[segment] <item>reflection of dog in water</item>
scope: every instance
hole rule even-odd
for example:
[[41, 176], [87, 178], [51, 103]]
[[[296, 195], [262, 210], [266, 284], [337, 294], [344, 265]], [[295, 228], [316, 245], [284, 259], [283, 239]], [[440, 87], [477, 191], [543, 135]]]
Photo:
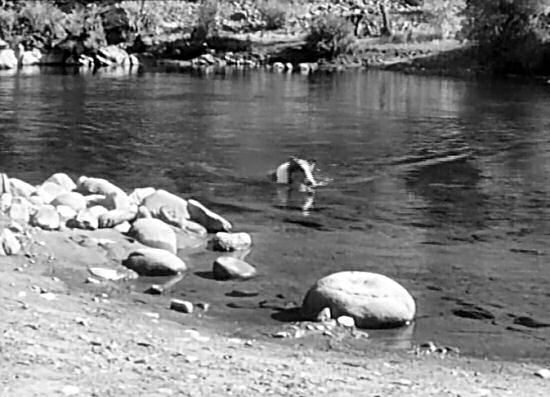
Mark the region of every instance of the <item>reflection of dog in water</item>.
[[314, 202], [315, 187], [319, 185], [313, 175], [316, 164], [314, 160], [307, 160], [291, 157], [288, 161], [280, 165], [276, 170], [269, 173], [270, 178], [277, 184], [277, 199], [281, 206], [288, 208], [300, 208], [304, 215], [308, 215], [311, 208]]

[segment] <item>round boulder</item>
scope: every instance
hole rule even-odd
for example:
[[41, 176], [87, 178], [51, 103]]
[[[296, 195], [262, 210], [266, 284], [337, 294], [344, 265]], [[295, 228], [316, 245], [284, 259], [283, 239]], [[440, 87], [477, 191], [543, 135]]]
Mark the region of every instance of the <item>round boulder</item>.
[[62, 187], [67, 191], [71, 191], [75, 189], [76, 189], [76, 185], [74, 182], [67, 174], [63, 173], [56, 173], [49, 177], [45, 182], [46, 183], [54, 183]]
[[210, 232], [216, 233], [217, 232], [229, 232], [232, 228], [231, 223], [221, 216], [215, 213], [207, 208], [199, 202], [191, 199], [192, 200], [188, 200], [188, 206], [187, 208], [189, 215], [190, 220], [195, 222], [203, 226]]
[[59, 229], [60, 225], [60, 218], [58, 213], [55, 207], [51, 205], [44, 205], [40, 207], [34, 214], [31, 219], [31, 224], [46, 230], [54, 230]]
[[62, 205], [67, 206], [71, 208], [75, 211], [78, 212], [82, 210], [87, 208], [87, 203], [86, 199], [82, 194], [75, 192], [67, 192], [61, 194], [54, 198], [50, 203], [54, 206], [58, 206]]
[[176, 234], [170, 226], [160, 220], [153, 218], [141, 218], [134, 222], [129, 232], [129, 235], [141, 243], [147, 246], [166, 250], [174, 254], [177, 252], [177, 239]]
[[249, 279], [256, 276], [257, 272], [255, 267], [240, 259], [227, 256], [223, 256], [216, 259], [213, 265], [213, 275], [214, 279], [219, 280], [241, 279], [242, 280]]
[[250, 247], [252, 243], [251, 237], [248, 233], [242, 232], [238, 233], [234, 233], [218, 232], [211, 241], [212, 249], [216, 251], [233, 251], [244, 250]]
[[406, 289], [393, 280], [383, 275], [368, 272], [352, 271], [345, 271], [332, 274], [317, 281], [306, 294], [302, 306], [302, 311], [305, 317], [313, 319], [325, 308], [329, 307], [333, 318], [337, 318], [344, 315], [352, 317], [355, 321], [356, 326], [360, 328], [388, 328], [402, 326], [413, 320], [415, 313], [415, 301]]
[[187, 265], [177, 256], [163, 249], [149, 248], [143, 248], [133, 252], [121, 263], [126, 267], [133, 270], [141, 276], [166, 276], [173, 275], [187, 271]]

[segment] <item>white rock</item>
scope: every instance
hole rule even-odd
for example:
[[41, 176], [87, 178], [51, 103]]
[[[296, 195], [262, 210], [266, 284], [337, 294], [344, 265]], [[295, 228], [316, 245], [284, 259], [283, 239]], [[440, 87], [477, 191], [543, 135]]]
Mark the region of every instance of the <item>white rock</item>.
[[219, 251], [233, 251], [244, 250], [250, 247], [252, 243], [251, 236], [247, 233], [242, 232], [238, 233], [217, 232], [212, 241], [212, 249]]
[[9, 178], [11, 193], [14, 197], [19, 197], [30, 198], [32, 194], [36, 192], [36, 188], [28, 183], [16, 178]]
[[144, 188], [137, 188], [132, 191], [129, 196], [130, 199], [132, 203], [139, 206], [143, 203], [144, 199], [155, 193], [156, 189], [152, 187], [148, 187]]
[[72, 191], [76, 189], [76, 185], [74, 182], [67, 174], [63, 173], [56, 173], [49, 177], [45, 182], [54, 183], [62, 187], [67, 191]]
[[257, 273], [256, 268], [244, 261], [237, 258], [227, 256], [223, 256], [216, 259], [213, 265], [213, 275], [216, 280], [243, 279], [242, 280], [253, 278]]
[[96, 277], [107, 280], [113, 281], [117, 281], [123, 279], [125, 276], [122, 274], [113, 269], [104, 268], [98, 267], [93, 267], [88, 269], [91, 274]]
[[29, 222], [31, 209], [30, 208], [30, 203], [26, 199], [19, 197], [15, 197], [17, 198], [13, 198], [8, 214], [11, 219], [15, 221], [19, 222], [23, 224], [27, 224]]
[[184, 313], [192, 313], [193, 311], [193, 304], [190, 302], [176, 299], [172, 299], [170, 303], [170, 309]]
[[6, 212], [10, 209], [12, 203], [13, 197], [10, 193], [4, 193], [0, 195], [0, 211], [5, 213]]
[[351, 328], [355, 327], [355, 322], [353, 317], [347, 316], [341, 316], [337, 318], [337, 323], [341, 326]]
[[55, 230], [59, 229], [60, 225], [60, 220], [59, 215], [56, 210], [54, 206], [50, 205], [44, 205], [39, 207], [36, 213], [32, 215], [31, 221], [31, 225], [39, 227], [46, 230]]
[[542, 368], [544, 369], [540, 369], [535, 372], [534, 375], [543, 379], [550, 379], [550, 369], [548, 369]]
[[77, 212], [72, 208], [68, 206], [64, 205], [59, 205], [55, 207], [59, 215], [62, 222], [67, 222], [67, 221], [75, 218], [77, 214]]
[[64, 187], [52, 182], [45, 182], [41, 185], [37, 186], [36, 194], [42, 198], [44, 204], [49, 204], [57, 197], [63, 194], [68, 192]]
[[0, 195], [5, 194], [11, 194], [11, 188], [9, 178], [6, 173], [0, 173]]
[[164, 249], [175, 254], [177, 251], [177, 238], [173, 229], [168, 225], [160, 220], [152, 218], [143, 218], [135, 221], [132, 226], [129, 235], [141, 243], [150, 247]]
[[159, 189], [144, 199], [142, 205], [151, 213], [153, 217], [159, 217], [160, 211], [163, 206], [186, 219], [189, 219], [189, 215], [187, 207], [188, 206], [187, 201], [178, 196], [161, 189]]
[[87, 202], [84, 196], [77, 192], [67, 192], [59, 195], [54, 198], [50, 203], [54, 206], [64, 205], [70, 207], [77, 212], [87, 208]]
[[408, 291], [395, 281], [385, 276], [374, 273], [355, 271], [346, 271], [329, 275], [319, 280], [310, 289], [306, 295], [302, 307], [303, 314], [307, 317], [314, 318], [327, 306], [331, 309], [332, 317], [337, 318], [343, 315], [353, 317], [358, 328], [381, 328], [405, 325], [414, 319], [415, 311], [415, 303]]
[[114, 229], [123, 234], [124, 234], [128, 233], [131, 228], [131, 224], [130, 223], [126, 221], [127, 222], [123, 222], [113, 227], [113, 229]]
[[167, 276], [185, 272], [187, 268], [186, 264], [178, 257], [170, 252], [162, 249], [150, 248], [143, 248], [133, 252], [121, 263], [126, 267], [135, 271], [141, 276]]
[[6, 255], [16, 255], [21, 249], [21, 245], [19, 241], [16, 237], [11, 230], [6, 228], [2, 232], [0, 236], [0, 240], [3, 250]]
[[125, 194], [121, 189], [110, 182], [104, 179], [100, 178], [90, 178], [85, 176], [81, 176], [77, 182], [77, 186], [76, 190], [81, 193], [85, 195], [99, 194], [105, 196], [112, 194], [120, 193]]
[[189, 219], [200, 224], [206, 228], [210, 232], [220, 232], [224, 231], [226, 232], [230, 231], [232, 227], [231, 223], [219, 215], [210, 210], [203, 205], [199, 202], [195, 200], [188, 200], [188, 204], [187, 208], [189, 215]]
[[5, 49], [0, 49], [0, 70], [3, 69], [13, 69], [17, 68], [18, 64], [18, 60], [14, 51], [14, 50], [7, 48], [3, 48]]

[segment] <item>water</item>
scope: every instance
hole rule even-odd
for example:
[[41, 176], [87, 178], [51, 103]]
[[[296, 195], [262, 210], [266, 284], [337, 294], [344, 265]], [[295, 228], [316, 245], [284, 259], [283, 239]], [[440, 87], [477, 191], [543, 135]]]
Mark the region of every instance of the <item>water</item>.
[[[152, 72], [135, 74], [109, 72], [81, 75], [54, 70], [0, 75], [0, 170], [36, 184], [54, 172], [104, 177], [127, 189], [151, 185], [199, 199], [234, 222], [236, 229], [251, 232], [255, 245], [247, 260], [258, 267], [261, 276], [245, 283], [218, 283], [208, 278], [213, 253], [181, 252], [193, 270], [175, 294], [213, 303], [210, 316], [247, 332], [280, 325], [285, 319], [283, 308], [299, 304], [314, 280], [338, 270], [369, 270], [383, 273], [401, 282], [417, 298], [418, 321], [402, 335], [389, 332], [372, 332], [373, 340], [408, 343], [428, 340], [461, 347], [466, 353], [511, 358], [544, 358], [550, 353], [550, 314], [550, 274], [547, 243], [550, 233], [550, 127], [550, 92], [546, 86], [508, 81], [467, 81], [379, 72], [311, 76], [233, 72], [204, 76]], [[318, 160], [320, 177], [333, 181], [316, 192], [310, 213], [302, 214], [303, 195], [288, 196], [271, 185], [264, 175], [292, 154]], [[259, 292], [257, 297], [239, 298], [228, 296], [234, 288]], [[524, 322], [523, 316], [535, 320], [535, 325]]]

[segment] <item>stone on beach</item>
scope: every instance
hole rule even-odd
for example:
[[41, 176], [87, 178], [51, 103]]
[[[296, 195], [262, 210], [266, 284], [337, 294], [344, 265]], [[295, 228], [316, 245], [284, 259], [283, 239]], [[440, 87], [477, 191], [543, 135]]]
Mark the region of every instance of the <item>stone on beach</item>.
[[152, 187], [148, 187], [144, 188], [137, 188], [132, 191], [129, 195], [130, 201], [134, 204], [138, 206], [142, 205], [142, 204], [145, 199], [146, 198], [155, 193], [156, 189]]
[[189, 215], [189, 219], [200, 224], [206, 228], [210, 232], [220, 232], [224, 231], [227, 232], [231, 230], [232, 226], [230, 222], [225, 219], [221, 216], [215, 213], [207, 208], [199, 202], [195, 200], [188, 200], [188, 204], [187, 208]]
[[144, 245], [155, 248], [163, 249], [175, 254], [177, 251], [177, 238], [175, 232], [170, 226], [158, 219], [152, 218], [143, 218], [135, 221], [132, 226], [128, 234]]
[[12, 199], [8, 214], [11, 219], [19, 222], [25, 224], [29, 222], [30, 218], [31, 208], [31, 204], [25, 199], [21, 197], [16, 197]]
[[98, 217], [94, 211], [90, 208], [86, 208], [81, 210], [77, 213], [76, 217], [68, 221], [67, 224], [68, 227], [86, 230], [96, 230], [98, 227]]
[[105, 199], [102, 205], [106, 207], [106, 208], [110, 210], [117, 209], [124, 209], [129, 208], [133, 205], [129, 197], [125, 192], [121, 191], [116, 191], [118, 192], [113, 192], [106, 195]]
[[59, 215], [62, 222], [66, 222], [76, 217], [77, 213], [74, 209], [68, 206], [64, 205], [59, 205], [55, 207]]
[[0, 246], [2, 247], [3, 251], [6, 255], [16, 255], [21, 249], [21, 245], [19, 241], [16, 237], [11, 230], [6, 228], [2, 232], [0, 235]]
[[153, 217], [159, 217], [161, 208], [165, 207], [165, 210], [169, 209], [177, 214], [181, 214], [185, 219], [189, 219], [188, 204], [186, 200], [178, 196], [161, 189], [160, 189], [155, 192], [144, 199], [142, 205], [151, 213]]
[[180, 312], [189, 314], [193, 312], [193, 304], [190, 302], [177, 299], [172, 299], [170, 302], [170, 309]]
[[29, 199], [32, 194], [36, 192], [37, 188], [33, 186], [26, 182], [16, 178], [9, 178], [10, 186], [10, 190], [11, 194], [15, 197], [23, 197]]
[[249, 279], [256, 276], [257, 272], [255, 267], [242, 260], [233, 257], [225, 256], [221, 256], [214, 261], [213, 268], [213, 275], [216, 280], [243, 279], [241, 280]]
[[33, 215], [31, 219], [31, 224], [46, 230], [55, 230], [59, 229], [60, 225], [60, 218], [56, 208], [52, 205], [41, 205]]
[[9, 48], [1, 48], [0, 51], [0, 70], [3, 69], [13, 69], [17, 68], [18, 64], [18, 60], [14, 50]]
[[328, 306], [334, 319], [344, 315], [354, 318], [357, 328], [384, 328], [404, 325], [413, 320], [415, 313], [415, 302], [407, 290], [395, 281], [385, 276], [375, 273], [355, 271], [345, 271], [332, 274], [317, 281], [310, 289], [305, 296], [302, 307], [302, 312], [306, 318], [315, 319], [319, 312]]
[[141, 276], [164, 276], [173, 275], [187, 271], [187, 265], [178, 257], [174, 254], [163, 249], [151, 248], [141, 248], [129, 254], [129, 256], [121, 263], [126, 267], [133, 270]]
[[251, 236], [247, 233], [242, 232], [238, 233], [217, 232], [212, 241], [212, 249], [218, 251], [235, 251], [244, 250], [250, 247], [252, 243]]
[[87, 208], [87, 202], [84, 196], [77, 192], [66, 192], [68, 193], [63, 193], [54, 198], [50, 203], [54, 206], [58, 206], [63, 205], [67, 206], [71, 208], [75, 211], [78, 212], [82, 210]]
[[4, 193], [0, 194], [0, 211], [3, 212], [7, 212], [10, 208], [12, 204], [13, 198], [13, 196], [9, 193]]
[[125, 222], [131, 222], [136, 218], [137, 214], [137, 206], [134, 205], [131, 207], [119, 209], [114, 209], [104, 213], [99, 216], [99, 228], [110, 228], [118, 225]]
[[94, 178], [82, 176], [78, 180], [76, 190], [81, 193], [85, 195], [100, 194], [104, 196], [108, 196], [109, 194], [113, 194], [120, 193], [125, 194], [120, 188], [105, 179], [101, 178]]
[[62, 187], [67, 191], [72, 191], [76, 189], [76, 185], [74, 182], [67, 174], [63, 173], [56, 173], [52, 175], [43, 183], [53, 183], [58, 185]]
[[68, 192], [64, 187], [58, 184], [51, 182], [44, 182], [43, 184], [38, 186], [36, 193], [38, 196], [42, 198], [44, 204], [49, 204], [57, 197], [63, 194]]

